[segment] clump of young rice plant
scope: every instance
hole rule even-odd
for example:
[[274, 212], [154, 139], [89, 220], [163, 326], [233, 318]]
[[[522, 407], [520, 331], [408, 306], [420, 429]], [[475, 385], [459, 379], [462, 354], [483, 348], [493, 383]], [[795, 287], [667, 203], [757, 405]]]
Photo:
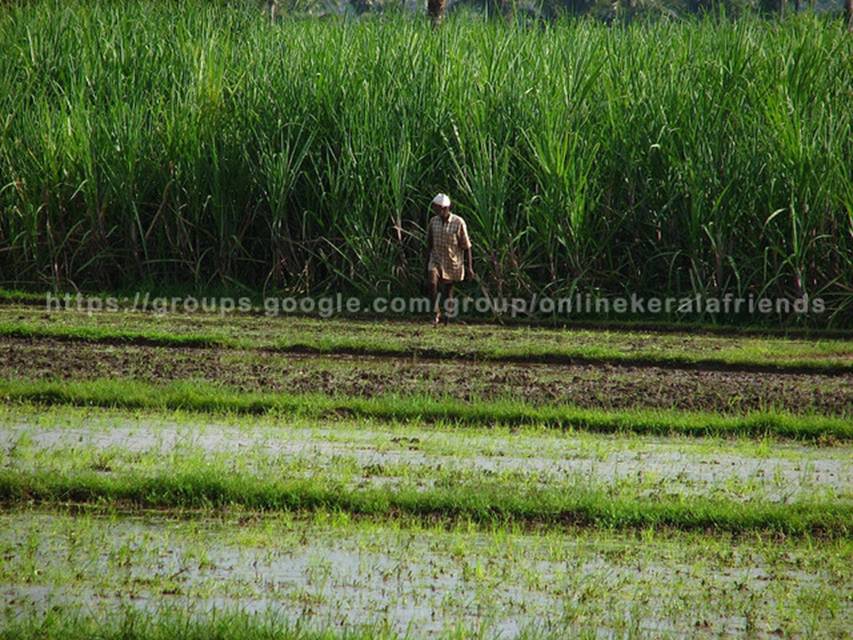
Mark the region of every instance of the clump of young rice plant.
[[116, 287], [155, 282], [204, 286], [239, 283], [301, 292], [340, 288], [363, 294], [418, 289], [422, 275], [422, 239], [429, 199], [438, 190], [450, 193], [473, 233], [478, 271], [501, 294], [584, 291], [722, 295], [823, 296], [837, 319], [849, 312], [853, 277], [853, 146], [852, 41], [839, 23], [809, 15], [770, 23], [756, 19], [665, 22], [614, 29], [584, 20], [537, 29], [457, 17], [435, 32], [426, 22], [395, 18], [323, 21], [289, 18], [272, 23], [253, 8], [197, 1], [176, 5], [136, 0], [124, 3], [44, 1], [2, 8], [0, 24], [0, 281], [6, 285]]

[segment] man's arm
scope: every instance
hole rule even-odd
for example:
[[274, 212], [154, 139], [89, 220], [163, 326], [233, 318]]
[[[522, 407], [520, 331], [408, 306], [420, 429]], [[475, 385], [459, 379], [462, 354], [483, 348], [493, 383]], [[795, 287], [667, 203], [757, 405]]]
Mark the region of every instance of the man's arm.
[[466, 279], [470, 280], [476, 278], [476, 275], [473, 268], [472, 245], [467, 229], [467, 225], [463, 220], [460, 226], [458, 241], [463, 250], [466, 267]]

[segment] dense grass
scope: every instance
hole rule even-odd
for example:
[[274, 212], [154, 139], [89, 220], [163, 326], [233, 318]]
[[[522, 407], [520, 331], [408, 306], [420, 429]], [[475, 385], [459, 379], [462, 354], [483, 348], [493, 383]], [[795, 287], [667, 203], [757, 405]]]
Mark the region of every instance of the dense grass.
[[463, 425], [545, 425], [555, 428], [585, 430], [604, 433], [673, 434], [700, 436], [731, 436], [774, 437], [804, 440], [850, 440], [853, 436], [853, 423], [847, 419], [813, 415], [797, 416], [771, 412], [757, 412], [741, 416], [725, 416], [708, 413], [666, 412], [643, 410], [612, 411], [555, 405], [533, 406], [520, 402], [503, 401], [467, 403], [458, 400], [411, 397], [382, 397], [367, 399], [358, 397], [314, 395], [285, 395], [269, 393], [243, 393], [199, 382], [176, 383], [153, 385], [131, 380], [102, 380], [86, 382], [38, 382], [0, 379], [0, 400], [134, 409], [177, 410], [247, 414], [282, 413], [313, 417], [347, 416], [402, 421], [410, 420], [454, 422]]
[[0, 280], [8, 284], [84, 284], [108, 288], [142, 281], [273, 285], [304, 292], [337, 287], [364, 293], [417, 289], [422, 274], [421, 245], [428, 200], [437, 189], [451, 193], [474, 234], [476, 262], [494, 295], [537, 291], [554, 294], [580, 290], [825, 296], [840, 323], [850, 309], [853, 138], [852, 43], [840, 22], [805, 16], [777, 22], [712, 20], [612, 28], [584, 20], [535, 29], [457, 18], [435, 33], [422, 21], [371, 17], [360, 21], [289, 20], [273, 26], [256, 11], [197, 0], [179, 3], [45, 0], [0, 8]]
[[215, 612], [211, 615], [194, 617], [184, 612], [163, 610], [153, 614], [126, 607], [103, 620], [79, 612], [74, 614], [68, 608], [56, 607], [41, 615], [28, 615], [12, 620], [0, 629], [3, 638], [50, 640], [54, 639], [73, 640], [88, 640], [95, 638], [102, 640], [274, 640], [369, 640], [375, 638], [386, 640], [401, 637], [386, 629], [369, 627], [362, 631], [308, 629], [301, 625], [290, 623], [284, 616], [266, 615], [253, 615], [240, 611]]
[[131, 471], [105, 475], [96, 471], [22, 470], [0, 470], [0, 500], [9, 502], [110, 503], [150, 508], [220, 508], [232, 505], [255, 510], [335, 510], [371, 516], [392, 516], [396, 514], [427, 518], [469, 519], [480, 523], [509, 522], [547, 526], [573, 525], [621, 528], [650, 528], [670, 527], [686, 530], [748, 531], [765, 530], [795, 535], [816, 534], [831, 537], [846, 536], [853, 521], [853, 506], [843, 501], [799, 501], [783, 503], [758, 500], [742, 501], [702, 496], [657, 496], [653, 499], [609, 492], [607, 488], [583, 483], [556, 488], [522, 485], [509, 492], [506, 486], [484, 480], [461, 480], [452, 484], [422, 488], [407, 483], [394, 487], [361, 487], [319, 478], [259, 477], [231, 472], [215, 464], [200, 464], [195, 468], [149, 475]]

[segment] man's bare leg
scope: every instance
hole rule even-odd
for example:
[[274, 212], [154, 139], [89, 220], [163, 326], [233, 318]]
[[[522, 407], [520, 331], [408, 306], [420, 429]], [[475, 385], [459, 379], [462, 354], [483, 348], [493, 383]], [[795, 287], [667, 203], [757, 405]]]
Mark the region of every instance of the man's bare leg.
[[439, 299], [440, 278], [437, 270], [429, 270], [427, 282], [429, 296], [434, 315], [433, 324], [438, 324], [441, 318], [439, 303]]
[[443, 286], [444, 292], [442, 298], [442, 303], [445, 308], [445, 313], [443, 317], [444, 323], [446, 326], [449, 321], [450, 313], [453, 311], [451, 306], [453, 299], [453, 291], [454, 285], [452, 281], [444, 281]]

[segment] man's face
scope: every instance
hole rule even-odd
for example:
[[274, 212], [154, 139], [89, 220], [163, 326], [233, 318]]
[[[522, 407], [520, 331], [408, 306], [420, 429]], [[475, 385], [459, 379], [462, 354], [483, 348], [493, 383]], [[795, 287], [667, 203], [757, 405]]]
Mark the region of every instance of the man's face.
[[432, 207], [435, 214], [441, 217], [445, 221], [449, 218], [450, 214], [450, 207], [443, 207], [433, 203]]

